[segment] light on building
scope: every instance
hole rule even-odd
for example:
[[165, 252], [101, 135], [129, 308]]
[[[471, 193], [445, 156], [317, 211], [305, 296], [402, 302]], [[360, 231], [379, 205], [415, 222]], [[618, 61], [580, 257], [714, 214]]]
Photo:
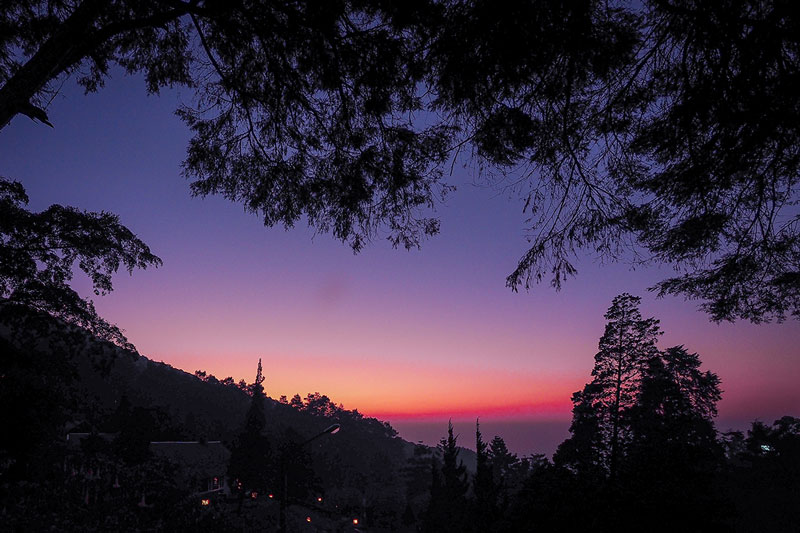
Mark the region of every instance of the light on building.
[[251, 499], [257, 499], [258, 493], [256, 491], [252, 491], [250, 494]]
[[201, 506], [209, 506], [210, 504], [210, 499], [204, 499], [206, 498], [202, 499], [201, 500]]

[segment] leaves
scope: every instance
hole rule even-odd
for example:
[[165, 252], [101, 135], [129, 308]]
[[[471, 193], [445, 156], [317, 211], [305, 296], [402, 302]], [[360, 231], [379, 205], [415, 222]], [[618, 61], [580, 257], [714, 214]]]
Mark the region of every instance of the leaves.
[[659, 295], [678, 294], [698, 300], [713, 320], [768, 320], [800, 315], [800, 249], [795, 205], [800, 174], [800, 62], [800, 19], [790, 1], [778, 0], [587, 2], [516, 3], [500, 9], [490, 1], [330, 2], [107, 2], [4, 2], [0, 17], [0, 125], [32, 107], [43, 111], [53, 82], [76, 71], [87, 90], [98, 90], [113, 64], [145, 75], [150, 93], [177, 83], [193, 88], [195, 100], [177, 112], [193, 132], [183, 170], [196, 195], [220, 194], [262, 217], [265, 224], [290, 227], [301, 221], [350, 245], [356, 252], [376, 237], [386, 237], [394, 246], [415, 247], [439, 229], [434, 206], [452, 188], [443, 180], [444, 165], [466, 156], [496, 185], [514, 187], [533, 210], [527, 226], [529, 247], [505, 282], [513, 290], [546, 280], [556, 287], [575, 274], [575, 257], [588, 253], [603, 260], [675, 266], [679, 274], [652, 287]]
[[0, 296], [8, 302], [48, 313], [70, 323], [88, 330], [96, 336], [129, 349], [133, 349], [120, 330], [97, 315], [92, 302], [81, 298], [69, 285], [75, 265], [91, 278], [95, 294], [106, 294], [113, 289], [111, 278], [121, 267], [131, 273], [133, 269], [161, 265], [161, 260], [151, 253], [150, 249], [127, 228], [120, 224], [117, 215], [81, 211], [73, 208], [54, 205], [39, 213], [33, 213], [23, 207], [29, 201], [22, 185], [0, 177]]

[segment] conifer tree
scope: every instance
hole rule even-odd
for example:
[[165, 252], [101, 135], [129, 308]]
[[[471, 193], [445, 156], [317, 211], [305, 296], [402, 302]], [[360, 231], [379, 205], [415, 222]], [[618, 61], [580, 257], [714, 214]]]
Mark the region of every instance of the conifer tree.
[[656, 341], [661, 332], [657, 320], [653, 318], [643, 319], [638, 308], [641, 299], [624, 293], [615, 297], [605, 317], [608, 321], [604, 333], [599, 342], [599, 349], [595, 357], [595, 364], [592, 372], [594, 389], [590, 399], [598, 417], [604, 440], [607, 444], [608, 455], [607, 466], [609, 474], [612, 479], [616, 476], [621, 446], [628, 436], [621, 422], [621, 413], [635, 404], [639, 389], [643, 372], [651, 360], [659, 356]]
[[589, 383], [580, 391], [575, 392], [572, 397], [573, 407], [573, 417], [570, 429], [571, 436], [560, 445], [554, 455], [554, 462], [558, 465], [567, 467], [581, 477], [583, 481], [590, 483], [596, 482], [605, 476], [603, 457], [605, 452], [598, 414], [594, 408], [594, 400], [598, 388], [595, 384]]
[[468, 531], [469, 525], [466, 516], [466, 495], [469, 487], [466, 468], [458, 458], [457, 436], [454, 436], [451, 420], [448, 424], [448, 436], [441, 439], [438, 448], [442, 455], [442, 465], [440, 473], [433, 462], [432, 471], [431, 498], [426, 515], [425, 530], [430, 532], [453, 531]]
[[270, 443], [263, 433], [266, 426], [266, 417], [264, 411], [265, 396], [262, 384], [264, 380], [260, 358], [256, 377], [250, 388], [252, 394], [251, 403], [246, 415], [243, 431], [239, 436], [232, 452], [229, 465], [229, 475], [235, 483], [234, 488], [239, 488], [238, 483], [241, 483], [240, 497], [248, 490], [258, 491], [268, 489], [275, 476]]
[[259, 359], [256, 378], [250, 388], [251, 394], [251, 402], [246, 416], [245, 429], [245, 433], [251, 435], [260, 435], [266, 426], [266, 420], [264, 410], [264, 402], [265, 398], [264, 389], [262, 384], [265, 378], [263, 377], [261, 359]]
[[609, 322], [601, 339], [590, 383], [573, 395], [573, 420], [570, 429], [571, 437], [562, 443], [554, 457], [555, 465], [565, 467], [574, 474], [579, 485], [588, 488], [594, 504], [613, 510], [598, 517], [600, 529], [613, 529], [637, 523], [646, 518], [658, 517], [659, 525], [667, 530], [714, 530], [718, 524], [717, 503], [713, 496], [712, 481], [722, 455], [712, 420], [716, 413], [716, 403], [720, 398], [719, 379], [714, 373], [701, 371], [699, 357], [679, 345], [661, 352], [657, 349], [658, 321], [652, 318], [642, 319], [638, 309], [639, 298], [624, 294], [615, 298], [606, 316]]
[[473, 487], [475, 502], [475, 525], [478, 531], [489, 531], [492, 524], [496, 518], [497, 510], [497, 492], [487, 443], [483, 441], [478, 420], [476, 422], [476, 449], [477, 459], [476, 472], [474, 476]]

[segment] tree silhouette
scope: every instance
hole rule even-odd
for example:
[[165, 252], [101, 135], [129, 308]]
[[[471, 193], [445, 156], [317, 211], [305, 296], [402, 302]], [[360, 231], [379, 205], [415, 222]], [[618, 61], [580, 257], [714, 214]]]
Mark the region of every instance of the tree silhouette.
[[[661, 333], [658, 327], [658, 321], [652, 318], [643, 319], [638, 309], [640, 298], [625, 293], [614, 298], [611, 306], [605, 316], [608, 321], [604, 333], [599, 342], [599, 350], [595, 357], [592, 382], [586, 386], [582, 392], [574, 395], [573, 426], [578, 442], [566, 444], [566, 448], [575, 447], [583, 453], [591, 452], [582, 458], [575, 457], [578, 461], [594, 456], [600, 459], [599, 465], [614, 479], [617, 473], [621, 449], [630, 437], [628, 429], [622, 419], [624, 411], [635, 405], [641, 390], [642, 376], [650, 361], [659, 355], [656, 345], [656, 339]], [[599, 431], [599, 435], [592, 435], [591, 431]]]
[[656, 530], [713, 530], [721, 524], [721, 505], [713, 487], [716, 474], [722, 462], [722, 449], [718, 443], [713, 421], [721, 394], [718, 377], [714, 373], [701, 371], [699, 357], [679, 345], [659, 352], [655, 343], [660, 332], [657, 319], [642, 319], [638, 309], [639, 299], [626, 293], [615, 298], [606, 316], [608, 322], [596, 356], [592, 381], [573, 395], [573, 418], [570, 438], [560, 445], [554, 459], [557, 467], [565, 467], [591, 498], [609, 510], [586, 522], [602, 530], [626, 529], [650, 520]]
[[667, 349], [660, 357], [650, 360], [642, 378], [639, 395], [636, 404], [626, 412], [625, 418], [631, 434], [621, 475], [626, 495], [625, 500], [630, 514], [658, 522], [663, 530], [684, 529], [687, 525], [709, 531], [720, 518], [714, 488], [715, 475], [722, 462], [722, 450], [717, 440], [713, 419], [716, 414], [716, 402], [720, 399], [719, 380], [715, 373], [699, 371], [699, 357], [679, 346]]
[[244, 428], [238, 437], [231, 453], [228, 471], [229, 476], [233, 482], [230, 486], [239, 490], [240, 506], [246, 492], [251, 491], [265, 491], [275, 486], [278, 474], [268, 438], [264, 434], [266, 419], [264, 409], [265, 397], [263, 385], [264, 378], [262, 372], [261, 358], [259, 360], [256, 377], [250, 387], [251, 395], [251, 402], [246, 414]]
[[0, 438], [0, 477], [13, 483], [23, 480], [34, 482], [45, 479], [51, 474], [52, 464], [58, 461], [57, 446], [64, 440], [60, 429], [70, 418], [77, 402], [74, 368], [68, 362], [37, 350], [24, 349], [11, 343], [5, 338], [0, 338], [0, 400], [5, 407], [0, 415], [0, 423], [4, 429]]
[[517, 455], [509, 451], [503, 438], [495, 435], [489, 445], [489, 456], [493, 473], [493, 480], [498, 494], [497, 499], [498, 510], [501, 513], [505, 512], [511, 498], [513, 489], [520, 488], [516, 486], [521, 481], [519, 473], [521, 463]]
[[576, 474], [582, 481], [592, 485], [597, 484], [605, 478], [606, 471], [604, 458], [607, 452], [601, 429], [601, 417], [594, 407], [600, 389], [597, 385], [591, 383], [586, 385], [582, 391], [577, 391], [572, 395], [573, 409], [572, 421], [569, 429], [571, 436], [560, 444], [554, 456], [554, 460], [557, 465], [568, 468]]
[[483, 441], [478, 421], [476, 419], [476, 453], [477, 457], [476, 470], [473, 480], [473, 486], [475, 517], [473, 525], [476, 531], [491, 531], [497, 516], [497, 488], [494, 478], [493, 468], [487, 443]]
[[86, 329], [96, 336], [131, 350], [135, 350], [117, 327], [107, 322], [97, 314], [91, 301], [82, 299], [69, 285], [75, 264], [91, 278], [95, 294], [105, 294], [113, 289], [111, 277], [122, 266], [130, 273], [133, 269], [161, 265], [161, 260], [150, 252], [149, 248], [127, 228], [120, 224], [117, 216], [105, 212], [95, 213], [54, 205], [39, 213], [30, 212], [24, 207], [29, 200], [21, 183], [0, 178], [0, 283], [0, 297], [3, 301], [0, 311], [6, 324], [20, 315], [15, 306], [46, 312], [66, 322]]
[[728, 458], [728, 468], [720, 482], [726, 494], [731, 499], [731, 510], [727, 520], [729, 525], [743, 531], [790, 531], [800, 525], [800, 511], [794, 503], [800, 496], [800, 417], [785, 416], [769, 425], [755, 420], [745, 436], [739, 433], [739, 446], [735, 446]]
[[792, 210], [799, 171], [797, 80], [800, 19], [785, 1], [773, 0], [715, 3], [681, 0], [524, 4], [499, 9], [489, 0], [441, 2], [418, 0], [401, 4], [360, 0], [325, 3], [222, 2], [217, 0], [36, 2], [13, 0], [0, 7], [0, 127], [19, 113], [52, 126], [43, 108], [57, 81], [73, 73], [88, 91], [99, 90], [113, 65], [144, 74], [150, 93], [178, 83], [193, 88], [195, 101], [178, 112], [194, 133], [183, 169], [196, 195], [221, 194], [263, 217], [265, 223], [290, 226], [302, 219], [359, 249], [374, 236], [384, 234], [396, 245], [411, 247], [438, 230], [438, 221], [427, 213], [448, 186], [442, 179], [443, 164], [471, 147], [471, 159], [502, 187], [507, 173], [521, 171], [512, 181], [530, 212], [530, 247], [506, 282], [515, 289], [549, 277], [556, 287], [575, 272], [574, 257], [579, 250], [593, 251], [604, 258], [671, 264], [683, 272], [654, 286], [662, 294], [681, 294], [697, 299], [714, 320], [745, 318], [756, 321], [800, 313], [798, 219]]
[[466, 495], [469, 488], [466, 469], [464, 465], [458, 458], [457, 436], [454, 436], [452, 422], [448, 421], [448, 436], [441, 439], [438, 447], [442, 455], [442, 464], [440, 473], [434, 461], [432, 464], [432, 479], [430, 503], [425, 515], [425, 531], [465, 531], [469, 529]]

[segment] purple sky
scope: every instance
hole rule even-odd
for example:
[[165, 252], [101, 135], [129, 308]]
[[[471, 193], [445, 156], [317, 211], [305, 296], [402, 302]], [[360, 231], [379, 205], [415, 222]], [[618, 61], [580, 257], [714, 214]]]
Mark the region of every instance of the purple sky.
[[[615, 295], [625, 291], [642, 297], [642, 314], [659, 318], [665, 332], [660, 347], [682, 344], [700, 355], [705, 367], [721, 376], [724, 392], [718, 427], [740, 427], [756, 417], [769, 422], [785, 414], [800, 415], [800, 327], [795, 320], [782, 324], [713, 324], [691, 303], [678, 298], [655, 299], [645, 288], [671, 273], [670, 268], [630, 270], [626, 265], [597, 265], [587, 258], [578, 265], [579, 275], [557, 293], [545, 285], [515, 295], [503, 283], [526, 248], [522, 203], [513, 196], [473, 184], [473, 177], [457, 167], [451, 180], [459, 189], [437, 208], [443, 231], [416, 251], [395, 250], [379, 239], [357, 256], [339, 242], [301, 225], [290, 231], [263, 227], [259, 218], [220, 198], [193, 199], [179, 169], [190, 133], [172, 113], [179, 101], [192, 98], [188, 89], [147, 97], [142, 80], [117, 73], [100, 93], [86, 96], [70, 81], [48, 109], [54, 130], [19, 115], [0, 134], [0, 174], [23, 182], [35, 211], [54, 203], [114, 212], [165, 261], [162, 268], [115, 277], [115, 293], [94, 300], [101, 315], [122, 327], [142, 354], [191, 372], [201, 368], [220, 377], [252, 380], [258, 357], [263, 358], [267, 392], [272, 397], [318, 391], [345, 405], [390, 421], [406, 439], [435, 443], [446, 431], [447, 418], [452, 417], [465, 445], [472, 445], [475, 417], [480, 416], [485, 438], [500, 433], [514, 452], [551, 452], [567, 433], [571, 393], [587, 382], [608, 306]], [[88, 297], [88, 281], [77, 276], [76, 287]]]

